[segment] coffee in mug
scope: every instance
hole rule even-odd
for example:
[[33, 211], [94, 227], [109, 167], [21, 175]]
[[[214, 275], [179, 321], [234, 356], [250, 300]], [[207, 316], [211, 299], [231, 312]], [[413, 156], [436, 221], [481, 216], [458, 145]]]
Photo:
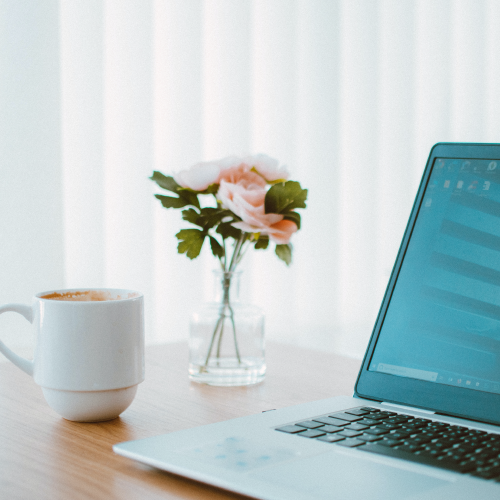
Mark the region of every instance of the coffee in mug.
[[[113, 296], [110, 291], [102, 290], [86, 290], [82, 291], [76, 290], [77, 291], [68, 290], [70, 291], [52, 292], [40, 296], [43, 299], [74, 301], [95, 301], [118, 300], [124, 298], [119, 295]], [[134, 292], [127, 297], [128, 298], [134, 296]]]
[[18, 312], [33, 324], [37, 338], [33, 362], [17, 355], [0, 340], [0, 351], [17, 366], [33, 377], [35, 382], [41, 386], [46, 401], [55, 411], [68, 420], [87, 422], [103, 421], [115, 418], [129, 406], [135, 397], [138, 384], [144, 380], [144, 318], [143, 295], [139, 292], [123, 289], [77, 289], [42, 292], [34, 296], [31, 305], [19, 304], [7, 304], [0, 307], [0, 314], [9, 311]]

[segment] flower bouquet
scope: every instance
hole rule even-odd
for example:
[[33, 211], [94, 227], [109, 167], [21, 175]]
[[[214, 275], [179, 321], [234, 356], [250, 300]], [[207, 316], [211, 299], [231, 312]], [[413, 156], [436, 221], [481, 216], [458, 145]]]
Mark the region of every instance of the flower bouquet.
[[[176, 235], [178, 241], [178, 252], [186, 254], [192, 260], [199, 255], [207, 237], [213, 254], [219, 260], [221, 292], [215, 322], [212, 326], [203, 360], [198, 360], [190, 371], [192, 378], [202, 377], [212, 370], [232, 371], [231, 380], [240, 380], [234, 373], [241, 371], [248, 373], [255, 371], [254, 362], [249, 364], [239, 345], [242, 341], [244, 327], [239, 327], [234, 308], [231, 289], [237, 267], [248, 249], [266, 250], [273, 241], [276, 255], [289, 266], [292, 259], [291, 235], [301, 228], [301, 215], [295, 210], [306, 208], [307, 190], [302, 188], [299, 182], [288, 180], [289, 174], [285, 166], [280, 166], [277, 160], [261, 154], [247, 157], [229, 157], [215, 161], [198, 163], [169, 177], [155, 170], [151, 178], [162, 188], [169, 191], [169, 195], [155, 194], [165, 208], [182, 209], [182, 219], [196, 227], [180, 230]], [[224, 335], [229, 329], [232, 348], [229, 355], [223, 353]], [[257, 370], [265, 374], [263, 359]], [[213, 206], [207, 206], [206, 198], [213, 200]], [[199, 203], [202, 196], [204, 203]]]

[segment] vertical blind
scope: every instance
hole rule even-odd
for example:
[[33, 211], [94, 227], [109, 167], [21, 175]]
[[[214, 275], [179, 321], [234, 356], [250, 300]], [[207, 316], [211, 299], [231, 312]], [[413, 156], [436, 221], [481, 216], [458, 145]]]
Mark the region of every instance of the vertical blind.
[[[431, 146], [442, 141], [500, 142], [500, 37], [500, 2], [491, 0], [186, 0], [0, 0], [0, 302], [27, 302], [35, 292], [64, 287], [127, 287], [145, 292], [147, 336], [150, 343], [188, 338], [188, 313], [211, 293], [211, 272], [216, 263], [206, 247], [194, 262], [177, 253], [175, 234], [183, 225], [178, 212], [164, 210], [154, 198], [155, 186], [148, 178], [154, 169], [169, 174], [198, 162], [235, 154], [264, 153], [279, 159], [309, 191], [308, 207], [303, 213], [303, 229], [293, 237], [294, 261], [288, 269], [271, 251], [248, 253], [243, 263], [244, 298], [265, 308], [267, 337], [359, 357], [365, 349]], [[12, 346], [25, 351], [32, 341], [23, 320], [10, 314], [0, 317], [0, 337]]]

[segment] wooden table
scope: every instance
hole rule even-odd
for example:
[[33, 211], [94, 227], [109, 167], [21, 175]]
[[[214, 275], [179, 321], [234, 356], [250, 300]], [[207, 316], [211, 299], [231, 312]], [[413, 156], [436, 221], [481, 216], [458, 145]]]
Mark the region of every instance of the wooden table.
[[85, 424], [66, 421], [53, 412], [44, 401], [41, 390], [31, 378], [9, 363], [0, 363], [0, 498], [7, 500], [20, 499], [53, 500], [108, 499], [223, 499], [243, 497], [151, 468], [113, 453], [112, 445], [118, 442], [142, 438], [295, 404], [352, 392], [360, 362], [334, 355], [281, 344], [270, 344], [267, 348], [267, 377], [263, 383], [253, 386], [228, 388], [207, 386], [189, 382], [187, 375], [187, 345], [182, 343], [148, 347], [146, 357], [146, 380], [140, 386], [134, 402], [118, 419], [103, 423]]

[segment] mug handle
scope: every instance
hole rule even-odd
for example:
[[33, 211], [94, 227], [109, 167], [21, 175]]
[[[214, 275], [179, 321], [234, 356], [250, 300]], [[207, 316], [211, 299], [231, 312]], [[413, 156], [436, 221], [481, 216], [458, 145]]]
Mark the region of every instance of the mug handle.
[[[33, 376], [33, 361], [30, 361], [16, 354], [1, 341], [0, 342], [0, 352], [8, 359], [18, 367], [29, 375]], [[33, 320], [33, 312], [32, 307], [24, 304], [13, 303], [0, 306], [0, 314], [10, 311], [19, 313], [27, 319], [31, 324]]]

